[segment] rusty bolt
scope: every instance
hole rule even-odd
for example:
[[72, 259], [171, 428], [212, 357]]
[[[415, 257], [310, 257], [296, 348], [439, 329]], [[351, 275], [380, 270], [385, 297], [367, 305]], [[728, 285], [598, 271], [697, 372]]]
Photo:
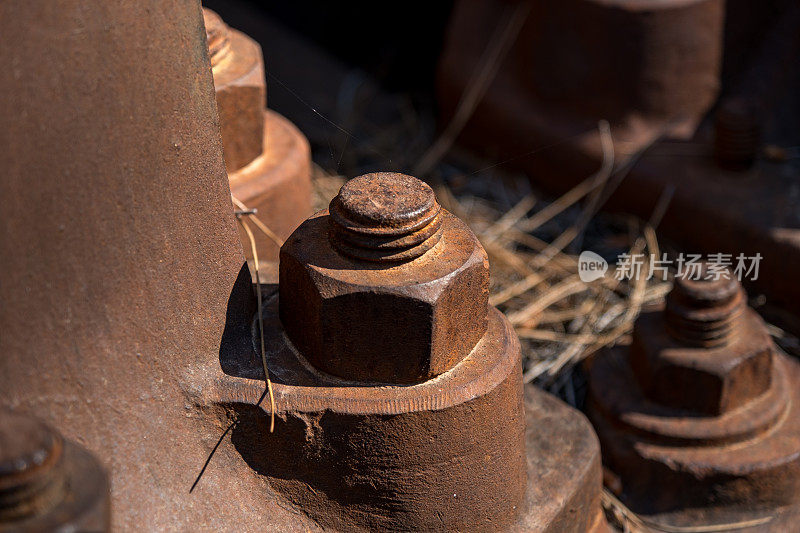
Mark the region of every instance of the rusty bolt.
[[210, 10], [203, 9], [209, 55], [216, 92], [216, 97], [226, 170], [231, 173], [244, 167], [258, 157], [262, 152], [264, 144], [264, 110], [266, 103], [266, 84], [261, 51], [258, 45], [244, 34], [228, 27], [217, 14]]
[[230, 34], [227, 26], [218, 14], [208, 9], [203, 9], [203, 15], [206, 32], [210, 63], [212, 68], [218, 68], [231, 51]]
[[442, 224], [441, 209], [431, 188], [421, 181], [402, 175], [385, 174], [363, 176], [352, 180], [344, 186], [329, 205], [331, 242], [339, 252], [357, 259], [372, 261], [400, 261], [413, 259], [425, 253], [438, 243], [441, 236]]
[[667, 330], [673, 338], [689, 346], [704, 347], [713, 347], [728, 344], [734, 339], [737, 332], [736, 324], [746, 307], [746, 300], [744, 292], [738, 281], [728, 273], [717, 279], [706, 279], [702, 273], [700, 280], [685, 276], [676, 278], [674, 288], [666, 299], [665, 319]]
[[723, 100], [716, 114], [714, 150], [715, 158], [721, 167], [732, 170], [741, 170], [751, 167], [758, 153], [760, 146], [760, 127], [758, 113], [754, 104], [747, 99], [736, 97]]
[[452, 368], [471, 351], [486, 331], [489, 277], [487, 255], [474, 235], [464, 223], [440, 207], [431, 188], [415, 178], [397, 173], [375, 173], [347, 181], [326, 211], [315, 214], [295, 231], [280, 251], [280, 316], [290, 340], [316, 368], [349, 380], [391, 383], [415, 383], [430, 379]]
[[47, 511], [52, 508], [64, 497], [66, 486], [63, 452], [64, 442], [60, 436], [38, 421], [2, 410], [0, 414], [0, 522], [9, 522]]
[[108, 529], [108, 484], [103, 470], [92, 456], [38, 420], [12, 411], [0, 410], [0, 532], [11, 531], [23, 532], [44, 531], [104, 531]]
[[763, 323], [756, 313], [747, 308], [745, 294], [738, 280], [729, 275], [719, 279], [706, 279], [702, 272], [701, 279], [677, 278], [663, 312], [644, 313], [636, 323], [631, 349], [631, 365], [646, 395], [662, 405], [708, 415], [721, 415], [747, 403], [767, 390], [770, 386], [774, 346]]

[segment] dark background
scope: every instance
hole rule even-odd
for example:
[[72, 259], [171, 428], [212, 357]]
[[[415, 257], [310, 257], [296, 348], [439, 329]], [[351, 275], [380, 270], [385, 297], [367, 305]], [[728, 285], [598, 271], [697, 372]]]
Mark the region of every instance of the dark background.
[[[267, 73], [268, 107], [282, 114], [298, 126], [311, 142], [314, 161], [329, 172], [353, 175], [376, 168], [409, 171], [441, 128], [436, 101], [436, 66], [446, 37], [448, 20], [455, 1], [367, 2], [363, 1], [329, 2], [318, 0], [300, 0], [292, 2], [274, 2], [263, 0], [205, 0], [202, 5], [217, 12], [229, 26], [245, 33], [261, 45]], [[737, 86], [761, 43], [780, 15], [793, 0], [728, 0], [722, 78], [722, 94]]]

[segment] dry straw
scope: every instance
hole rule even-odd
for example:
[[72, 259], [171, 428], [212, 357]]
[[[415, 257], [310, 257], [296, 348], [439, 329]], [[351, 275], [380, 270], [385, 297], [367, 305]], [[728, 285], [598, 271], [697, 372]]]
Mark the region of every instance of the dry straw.
[[248, 208], [240, 201], [232, 196], [233, 202], [243, 212], [237, 212], [237, 220], [244, 230], [248, 238], [252, 254], [256, 281], [255, 286], [257, 301], [260, 348], [260, 352], [267, 389], [270, 401], [270, 432], [274, 432], [275, 416], [275, 401], [272, 382], [270, 376], [266, 356], [264, 336], [264, 329], [262, 311], [262, 302], [260, 272], [257, 247], [255, 239], [251, 229], [244, 218], [246, 216], [252, 219], [256, 225], [268, 236], [272, 235], [275, 236], [274, 240], [278, 246], [282, 246], [282, 241], [259, 219], [256, 216], [254, 211]]

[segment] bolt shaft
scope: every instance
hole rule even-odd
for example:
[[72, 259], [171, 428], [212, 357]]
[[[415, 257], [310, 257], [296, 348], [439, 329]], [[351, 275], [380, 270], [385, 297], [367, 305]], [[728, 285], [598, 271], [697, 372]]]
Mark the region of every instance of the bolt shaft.
[[686, 276], [676, 278], [674, 287], [666, 299], [665, 319], [668, 332], [674, 338], [689, 346], [706, 347], [720, 346], [729, 343], [735, 336], [737, 321], [746, 307], [746, 299], [740, 283], [728, 273], [718, 279], [707, 279], [705, 268], [698, 279], [691, 279]]
[[425, 183], [407, 175], [392, 173], [376, 173], [358, 177], [346, 183], [330, 204], [330, 232], [332, 244], [339, 252], [356, 259], [381, 262], [410, 260], [420, 256], [429, 250], [439, 241], [442, 231], [441, 207], [436, 200], [433, 190]]
[[748, 168], [752, 165], [758, 153], [760, 142], [760, 129], [758, 121], [757, 111], [752, 103], [742, 98], [730, 98], [723, 101], [716, 115], [714, 154], [720, 166], [733, 170], [740, 170]]

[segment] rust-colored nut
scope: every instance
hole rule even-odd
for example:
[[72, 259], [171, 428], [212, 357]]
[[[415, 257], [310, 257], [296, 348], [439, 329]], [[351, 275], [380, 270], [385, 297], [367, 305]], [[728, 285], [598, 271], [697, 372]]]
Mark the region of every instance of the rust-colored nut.
[[315, 368], [346, 379], [371, 382], [418, 383], [446, 372], [467, 356], [486, 332], [489, 276], [487, 255], [475, 236], [464, 223], [440, 207], [431, 188], [413, 177], [394, 173], [377, 173], [358, 177], [346, 183], [327, 211], [319, 212], [300, 226], [283, 245], [280, 256], [280, 317], [290, 339]]
[[652, 400], [662, 405], [689, 410], [696, 413], [708, 415], [721, 415], [745, 404], [765, 392], [769, 387], [771, 374], [773, 350], [769, 337], [764, 330], [759, 318], [753, 311], [748, 311], [738, 327], [742, 334], [738, 340], [727, 346], [716, 348], [687, 347], [668, 336], [662, 324], [650, 316], [642, 315], [635, 329], [631, 350], [631, 365], [646, 395]]
[[[624, 350], [615, 348], [596, 360], [591, 367], [590, 390], [587, 407], [603, 448], [603, 463], [621, 479], [623, 503], [638, 514], [663, 523], [706, 525], [735, 522], [751, 517], [770, 516], [769, 528], [755, 527], [759, 531], [794, 531], [798, 499], [800, 424], [797, 407], [800, 403], [800, 366], [775, 346], [759, 316], [745, 305], [741, 286], [736, 279], [678, 279], [669, 295], [664, 309], [644, 313], [637, 319], [627, 366], [621, 358]], [[784, 515], [782, 509], [793, 509]]]
[[664, 313], [644, 313], [636, 323], [631, 348], [631, 365], [644, 392], [650, 399], [662, 405], [708, 415], [721, 415], [745, 404], [769, 389], [772, 372], [773, 344], [761, 320], [755, 312], [746, 308], [746, 298], [739, 282], [734, 278], [711, 280], [696, 280], [677, 278], [673, 289], [667, 297]]
[[205, 8], [203, 12], [213, 76], [216, 90], [216, 97], [226, 170], [230, 173], [246, 166], [261, 154], [264, 141], [264, 108], [266, 104], [266, 83], [261, 50], [257, 43], [242, 33], [228, 27], [216, 13]]

